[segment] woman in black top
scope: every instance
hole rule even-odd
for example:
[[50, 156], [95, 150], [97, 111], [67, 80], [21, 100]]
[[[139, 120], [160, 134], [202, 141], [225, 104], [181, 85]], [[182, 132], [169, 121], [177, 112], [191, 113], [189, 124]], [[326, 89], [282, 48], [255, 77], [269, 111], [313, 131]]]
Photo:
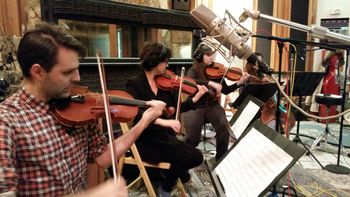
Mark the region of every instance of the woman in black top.
[[196, 80], [197, 84], [207, 85], [215, 90], [216, 95], [205, 94], [197, 103], [197, 110], [186, 112], [184, 115], [184, 123], [186, 131], [186, 142], [196, 147], [199, 144], [202, 127], [205, 122], [205, 120], [212, 124], [216, 132], [216, 150], [217, 152], [215, 158], [218, 161], [224, 154], [227, 151], [229, 142], [229, 128], [224, 109], [219, 102], [221, 93], [228, 94], [234, 91], [248, 79], [248, 75], [244, 73], [238, 82], [228, 87], [224, 79], [220, 85], [220, 79], [216, 80], [210, 80], [206, 77], [205, 70], [206, 66], [212, 66], [214, 62], [213, 51], [209, 46], [201, 42], [194, 53], [194, 63], [186, 75]]
[[[178, 177], [189, 180], [188, 170], [201, 164], [203, 160], [201, 152], [185, 142], [178, 140], [175, 133], [179, 133], [181, 127], [180, 122], [171, 118], [174, 114], [170, 117], [164, 115], [154, 121], [154, 124], [148, 126], [138, 139], [136, 143], [140, 152], [142, 160], [153, 163], [166, 162], [171, 162], [171, 168], [166, 172], [164, 183], [157, 189], [161, 196], [170, 196], [170, 192]], [[169, 91], [158, 89], [155, 80], [155, 76], [159, 75], [164, 73], [167, 67], [171, 52], [164, 43], [159, 43], [155, 42], [146, 45], [143, 50], [140, 56], [141, 60], [141, 66], [143, 70], [140, 74], [132, 78], [127, 81], [127, 90], [135, 99], [146, 100], [160, 100], [166, 103], [169, 110], [174, 112], [177, 102], [175, 96], [175, 91]], [[204, 86], [198, 86], [198, 91], [194, 96], [189, 98], [181, 104], [181, 112], [195, 109], [195, 104], [199, 99], [208, 89]], [[140, 109], [134, 121], [136, 124], [141, 117], [144, 110]]]

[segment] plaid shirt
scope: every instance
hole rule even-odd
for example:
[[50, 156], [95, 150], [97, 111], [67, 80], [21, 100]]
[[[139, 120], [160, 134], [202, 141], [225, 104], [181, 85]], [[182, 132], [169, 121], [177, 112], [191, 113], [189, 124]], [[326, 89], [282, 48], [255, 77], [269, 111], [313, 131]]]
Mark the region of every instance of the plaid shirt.
[[53, 116], [48, 104], [39, 100], [23, 88], [0, 104], [0, 194], [8, 191], [12, 191], [16, 192], [17, 196], [61, 196], [67, 194], [75, 193], [86, 189], [87, 163], [94, 160], [98, 156], [105, 151], [107, 142], [102, 133], [96, 127], [91, 125], [78, 128], [68, 128], [61, 125]]

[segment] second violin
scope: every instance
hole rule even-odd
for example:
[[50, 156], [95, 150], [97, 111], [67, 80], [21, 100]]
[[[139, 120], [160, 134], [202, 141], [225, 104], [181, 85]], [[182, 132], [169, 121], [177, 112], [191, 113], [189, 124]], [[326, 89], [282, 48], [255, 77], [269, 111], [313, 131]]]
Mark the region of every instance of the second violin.
[[210, 79], [219, 79], [225, 77], [230, 80], [235, 81], [239, 80], [241, 77], [243, 73], [241, 69], [236, 67], [230, 68], [225, 67], [223, 64], [216, 62], [214, 62], [212, 66], [207, 66], [205, 72], [206, 72], [206, 76]]
[[[180, 77], [176, 75], [172, 71], [168, 70], [166, 70], [164, 74], [156, 76], [155, 80], [159, 89], [167, 90], [178, 89], [180, 85]], [[188, 77], [184, 77], [183, 81], [182, 92], [189, 95], [192, 95], [196, 93], [198, 89], [197, 90], [197, 86], [196, 81]]]

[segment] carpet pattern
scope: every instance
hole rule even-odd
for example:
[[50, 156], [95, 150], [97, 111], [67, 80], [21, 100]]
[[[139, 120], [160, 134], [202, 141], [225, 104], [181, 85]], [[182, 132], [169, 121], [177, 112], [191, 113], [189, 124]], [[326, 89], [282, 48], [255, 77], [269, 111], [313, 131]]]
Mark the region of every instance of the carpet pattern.
[[[331, 173], [327, 171], [323, 170], [315, 170], [311, 171], [307, 170], [296, 164], [290, 169], [289, 174], [289, 179], [287, 174], [279, 181], [278, 185], [288, 185], [289, 182], [291, 185], [297, 192], [298, 196], [315, 196], [319, 197], [346, 196], [350, 196], [350, 192], [342, 189], [336, 188], [329, 182], [336, 177], [331, 177]], [[349, 179], [344, 179], [343, 183], [348, 185], [350, 184]], [[337, 179], [338, 177], [340, 175], [337, 175]], [[347, 174], [343, 176], [348, 176]], [[339, 182], [339, 180], [336, 181]]]
[[[327, 197], [338, 196], [350, 196], [350, 175], [342, 175], [334, 174], [325, 170], [307, 170], [296, 163], [290, 170], [277, 184], [277, 189], [280, 193], [279, 196], [282, 196], [281, 192], [282, 192], [284, 188], [290, 184], [291, 188], [294, 188], [299, 196], [323, 196]], [[191, 179], [189, 182], [184, 184], [184, 185], [189, 197], [212, 197], [216, 196], [214, 188], [211, 182], [209, 174], [204, 164], [191, 170], [190, 169]], [[325, 125], [320, 123], [307, 121], [301, 121], [299, 132], [300, 132], [302, 140], [306, 145], [311, 145], [314, 139], [324, 131]], [[144, 197], [148, 196], [147, 191], [143, 184], [141, 184], [137, 187], [131, 188], [129, 190], [129, 197], [137, 196]], [[350, 127], [344, 127], [343, 134], [343, 143], [346, 147], [350, 147]], [[339, 138], [339, 124], [329, 124], [330, 132]], [[329, 144], [333, 144], [331, 150], [336, 152], [337, 146], [337, 141], [329, 138]], [[175, 188], [172, 193], [172, 196], [179, 196], [180, 193]], [[155, 181], [151, 181], [156, 189], [159, 185], [159, 182]], [[296, 127], [291, 130], [291, 140], [296, 131]], [[213, 153], [208, 155], [205, 155], [206, 159], [212, 159]], [[215, 144], [215, 140], [210, 139], [208, 144]], [[213, 149], [209, 146], [209, 150]], [[290, 194], [293, 194], [292, 189]], [[269, 193], [264, 196], [268, 196], [270, 192]]]
[[[317, 170], [311, 172], [302, 168], [302, 167], [298, 165], [294, 165], [289, 172], [289, 175], [285, 175], [277, 184], [277, 191], [282, 194], [283, 190], [283, 186], [287, 186], [290, 182], [290, 186], [296, 190], [298, 196], [318, 196], [322, 197], [343, 196], [350, 196], [350, 190], [340, 189], [335, 188], [331, 183], [335, 178], [339, 178], [339, 174], [338, 176], [332, 178], [333, 174], [328, 172], [325, 175], [325, 171]], [[217, 196], [210, 180], [209, 174], [204, 165], [204, 164], [190, 171], [191, 176], [191, 180], [187, 183], [183, 184], [187, 192], [189, 197], [213, 197]], [[134, 197], [139, 196], [144, 197], [148, 196], [147, 191], [143, 184], [136, 188], [131, 188], [129, 191], [129, 196]], [[349, 178], [344, 177], [349, 175], [344, 175], [343, 183], [346, 188], [350, 185]], [[180, 194], [176, 188], [172, 191], [172, 196], [179, 196]], [[159, 184], [158, 182], [154, 182], [154, 188], [157, 188]], [[269, 191], [265, 196], [272, 194]], [[291, 189], [291, 194], [294, 194], [292, 190]], [[288, 191], [286, 189], [286, 196]]]
[[[306, 137], [312, 140], [313, 140], [325, 131], [325, 124], [320, 123], [312, 121], [300, 121], [300, 124], [299, 133], [302, 137]], [[329, 132], [336, 136], [337, 140], [331, 137], [329, 137], [328, 143], [334, 145], [338, 145], [339, 135], [340, 131], [340, 127], [339, 123], [333, 123], [329, 124]], [[342, 144], [343, 144], [345, 148], [350, 148], [350, 127], [346, 126], [343, 126], [343, 135]], [[294, 135], [295, 135], [296, 131], [297, 131], [297, 127], [295, 126], [291, 131], [290, 133]]]

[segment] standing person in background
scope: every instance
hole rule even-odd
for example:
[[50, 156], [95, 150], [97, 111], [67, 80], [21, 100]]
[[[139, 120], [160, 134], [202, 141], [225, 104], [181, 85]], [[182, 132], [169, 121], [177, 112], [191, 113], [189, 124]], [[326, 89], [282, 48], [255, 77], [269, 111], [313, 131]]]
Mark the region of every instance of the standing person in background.
[[[332, 51], [328, 52], [325, 59], [323, 60], [322, 64], [325, 68], [325, 75], [323, 78], [322, 88], [321, 93], [326, 94], [340, 95], [340, 91], [342, 86], [343, 86], [343, 83], [338, 83], [338, 75], [339, 75], [338, 71], [338, 67], [342, 65], [344, 65], [344, 51], [342, 50], [338, 50], [334, 52]], [[319, 105], [319, 110], [318, 108], [319, 116], [322, 116], [320, 117], [330, 116], [338, 114], [337, 107], [338, 106], [332, 105], [331, 105], [328, 112], [327, 111], [327, 107], [324, 105]], [[329, 123], [335, 122], [337, 120], [335, 119], [329, 119]], [[327, 122], [325, 120], [321, 120], [322, 124]]]
[[203, 43], [200, 43], [197, 48], [193, 56], [194, 60], [193, 66], [189, 70], [186, 75], [196, 80], [197, 84], [206, 85], [215, 90], [216, 95], [212, 95], [206, 94], [198, 101], [196, 110], [191, 111], [184, 113], [184, 121], [186, 132], [186, 142], [195, 147], [199, 144], [202, 128], [206, 120], [214, 126], [216, 133], [216, 154], [215, 158], [217, 162], [225, 153], [228, 149], [229, 139], [229, 128], [224, 109], [220, 104], [220, 97], [221, 93], [228, 94], [234, 91], [239, 87], [248, 79], [248, 75], [244, 73], [238, 82], [228, 87], [224, 79], [222, 84], [219, 83], [220, 79], [214, 81], [207, 78], [205, 72], [205, 68], [208, 66], [212, 66], [214, 62], [214, 51], [207, 45]]
[[[21, 89], [0, 104], [0, 196], [62, 196], [66, 195], [79, 196], [127, 196], [127, 190], [123, 178], [119, 177], [117, 182], [108, 181], [93, 189], [84, 192], [87, 186], [87, 163], [95, 162], [101, 167], [106, 168], [112, 164], [111, 152], [103, 133], [99, 130], [97, 124], [91, 124], [80, 127], [69, 127], [62, 124], [56, 119], [53, 113], [53, 107], [49, 104], [51, 100], [69, 98], [71, 89], [75, 82], [80, 81], [79, 69], [79, 56], [84, 57], [86, 51], [84, 46], [61, 27], [43, 23], [36, 26], [36, 28], [25, 33], [19, 44], [17, 56], [24, 78]], [[148, 101], [147, 104], [151, 106], [143, 115], [131, 131], [115, 140], [116, 146], [116, 158], [124, 154], [134, 142], [144, 129], [156, 118], [162, 114], [165, 104], [160, 101]]]

